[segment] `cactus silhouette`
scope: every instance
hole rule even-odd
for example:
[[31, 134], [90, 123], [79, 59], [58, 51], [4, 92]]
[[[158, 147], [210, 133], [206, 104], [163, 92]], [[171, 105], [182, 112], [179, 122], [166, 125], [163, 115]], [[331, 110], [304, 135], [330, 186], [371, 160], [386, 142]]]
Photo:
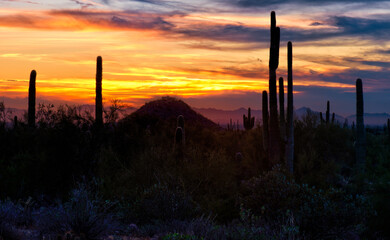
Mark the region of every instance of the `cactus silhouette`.
[[102, 94], [102, 57], [100, 56], [97, 57], [96, 74], [96, 89], [95, 108], [95, 118], [96, 124], [97, 126], [101, 126], [103, 123], [103, 113]]
[[32, 70], [30, 76], [29, 86], [28, 103], [28, 124], [30, 127], [34, 127], [35, 125], [35, 114], [36, 96], [36, 71], [34, 70]]
[[182, 140], [184, 146], [185, 144], [185, 134], [184, 121], [184, 117], [183, 115], [179, 115], [177, 119], [177, 127], [180, 127], [182, 131]]
[[183, 153], [184, 142], [183, 129], [181, 127], [177, 127], [175, 132], [174, 147], [174, 151], [181, 157]]
[[343, 128], [348, 128], [348, 119], [346, 118], [343, 125]]
[[320, 112], [320, 121], [322, 125], [324, 123], [323, 114], [324, 113]]
[[179, 115], [177, 119], [177, 127], [182, 127], [180, 128], [184, 129], [184, 116], [183, 115]]
[[390, 118], [388, 119], [387, 120], [387, 132], [389, 140], [390, 142]]
[[364, 171], [365, 164], [366, 150], [366, 140], [364, 122], [364, 110], [363, 91], [362, 80], [357, 78], [356, 83], [356, 123], [357, 131], [356, 152], [356, 162], [358, 166], [359, 170]]
[[243, 120], [244, 128], [247, 130], [251, 130], [254, 126], [254, 122], [255, 118], [253, 117], [251, 117], [251, 110], [252, 109], [248, 108], [248, 117], [245, 116], [245, 114], [243, 114]]
[[18, 127], [18, 120], [17, 116], [14, 116], [14, 129]]
[[284, 80], [281, 76], [279, 79], [279, 119], [281, 136], [282, 142], [285, 143], [286, 139], [286, 128], [285, 123], [286, 125], [285, 118], [284, 99]]
[[227, 129], [231, 131], [234, 130], [232, 119], [230, 117], [230, 123], [227, 124]]
[[331, 123], [334, 124], [335, 122], [335, 113], [332, 113], [332, 118]]
[[268, 126], [269, 121], [268, 106], [268, 96], [267, 91], [263, 91], [262, 94], [262, 111], [263, 129], [263, 147], [265, 152], [268, 152], [269, 144], [269, 130]]
[[287, 131], [286, 137], [287, 135], [286, 154], [286, 161], [288, 170], [292, 175], [293, 171], [294, 149], [294, 134], [293, 113], [293, 88], [292, 55], [292, 43], [288, 42], [288, 76], [288, 89], [287, 118]]
[[268, 153], [270, 162], [272, 166], [280, 162], [280, 132], [279, 128], [277, 102], [276, 79], [276, 69], [278, 68], [279, 60], [280, 31], [279, 27], [276, 27], [276, 18], [275, 13], [273, 10], [271, 13], [271, 25], [270, 29], [271, 35], [270, 46], [269, 69], [269, 106], [270, 110], [269, 127], [269, 149]]
[[327, 105], [326, 116], [326, 124], [330, 123], [329, 122], [330, 116], [330, 103], [331, 102], [327, 101]]

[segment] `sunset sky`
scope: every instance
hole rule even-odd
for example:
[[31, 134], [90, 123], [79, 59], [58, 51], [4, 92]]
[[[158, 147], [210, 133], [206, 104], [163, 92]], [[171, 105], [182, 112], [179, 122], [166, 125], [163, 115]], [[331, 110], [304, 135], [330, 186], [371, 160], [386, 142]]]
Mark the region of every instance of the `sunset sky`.
[[103, 58], [103, 94], [105, 105], [109, 105], [111, 99], [119, 99], [135, 108], [152, 99], [168, 95], [181, 97], [192, 106], [225, 109], [235, 109], [241, 107], [261, 108], [261, 92], [268, 89], [269, 29], [270, 11], [276, 10], [277, 24], [281, 29], [280, 65], [276, 75], [286, 78], [287, 56], [286, 46], [288, 41], [293, 41], [294, 64], [295, 108], [305, 106], [320, 111], [325, 111], [327, 99], [331, 102], [331, 111], [346, 116], [355, 112], [355, 78], [363, 78], [365, 112], [390, 112], [390, 1], [368, 1], [330, 0], [320, 1], [298, 0], [275, 0], [269, 1], [253, 0], [56, 0], [0, 0], [0, 101], [4, 101], [7, 107], [27, 108], [28, 79], [31, 70], [37, 70], [37, 102], [61, 104], [94, 104], [96, 57], [100, 54]]

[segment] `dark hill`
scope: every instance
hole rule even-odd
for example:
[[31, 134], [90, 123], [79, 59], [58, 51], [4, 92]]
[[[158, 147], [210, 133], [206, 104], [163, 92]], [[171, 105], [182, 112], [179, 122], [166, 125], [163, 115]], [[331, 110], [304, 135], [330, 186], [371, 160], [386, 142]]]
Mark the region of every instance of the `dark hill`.
[[137, 119], [137, 121], [143, 125], [155, 125], [157, 122], [166, 121], [168, 122], [175, 121], [179, 115], [183, 115], [185, 120], [186, 124], [199, 125], [205, 127], [216, 128], [220, 128], [217, 124], [206, 118], [192, 109], [190, 106], [181, 100], [175, 98], [169, 97], [163, 97], [163, 98], [149, 102], [144, 105], [136, 111], [132, 113], [129, 117]]

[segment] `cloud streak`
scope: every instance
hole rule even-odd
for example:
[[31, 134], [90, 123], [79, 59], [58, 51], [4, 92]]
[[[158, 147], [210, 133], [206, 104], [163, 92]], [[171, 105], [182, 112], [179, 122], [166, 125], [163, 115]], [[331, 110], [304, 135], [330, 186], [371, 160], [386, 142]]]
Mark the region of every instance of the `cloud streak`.
[[[181, 38], [200, 40], [207, 40], [224, 41], [240, 43], [268, 43], [269, 39], [269, 31], [268, 27], [249, 26], [241, 23], [229, 23], [225, 24], [216, 22], [195, 20], [190, 18], [185, 13], [175, 11], [167, 13], [152, 13], [136, 11], [104, 11], [88, 10], [87, 8], [94, 4], [86, 2], [81, 2], [77, 0], [73, 0], [87, 9], [81, 10], [60, 10], [36, 13], [12, 14], [0, 16], [0, 25], [10, 27], [19, 27], [39, 29], [58, 30], [70, 30], [75, 31], [79, 30], [92, 29], [97, 31], [109, 29], [115, 31], [132, 30], [157, 31], [166, 32], [162, 36], [166, 37]], [[390, 19], [368, 19], [340, 16], [333, 16], [325, 20], [321, 23], [317, 22], [312, 26], [308, 26], [305, 28], [285, 28], [281, 27], [281, 35], [282, 41], [304, 42], [311, 41], [322, 41], [326, 39], [331, 39], [339, 37], [349, 37], [368, 38], [374, 41], [388, 41], [390, 38]], [[326, 26], [319, 29], [315, 27], [319, 25]]]

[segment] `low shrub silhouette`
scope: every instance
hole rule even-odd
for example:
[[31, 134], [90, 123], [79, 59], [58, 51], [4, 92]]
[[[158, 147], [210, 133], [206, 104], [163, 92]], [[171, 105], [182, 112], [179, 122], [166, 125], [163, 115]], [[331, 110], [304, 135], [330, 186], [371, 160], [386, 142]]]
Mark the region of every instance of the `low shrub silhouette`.
[[115, 215], [113, 212], [113, 206], [111, 203], [104, 201], [97, 196], [84, 184], [80, 184], [78, 188], [72, 191], [69, 201], [64, 203], [58, 203], [57, 205], [50, 207], [42, 208], [37, 215], [36, 223], [42, 235], [46, 234], [49, 236], [64, 235], [69, 232], [74, 236], [78, 236], [85, 239], [97, 240], [115, 233], [121, 229], [119, 224], [115, 219]]
[[293, 216], [301, 234], [312, 239], [337, 238], [346, 238], [349, 234], [356, 235], [361, 234], [364, 230], [368, 220], [374, 213], [374, 212], [367, 198], [361, 195], [352, 195], [345, 192], [345, 190], [332, 188], [328, 190], [317, 189], [304, 184], [298, 184], [278, 169], [275, 169], [258, 177], [253, 178], [244, 183], [241, 201], [245, 209], [250, 209], [256, 216], [260, 216], [268, 222], [278, 222], [280, 217], [289, 212]]

